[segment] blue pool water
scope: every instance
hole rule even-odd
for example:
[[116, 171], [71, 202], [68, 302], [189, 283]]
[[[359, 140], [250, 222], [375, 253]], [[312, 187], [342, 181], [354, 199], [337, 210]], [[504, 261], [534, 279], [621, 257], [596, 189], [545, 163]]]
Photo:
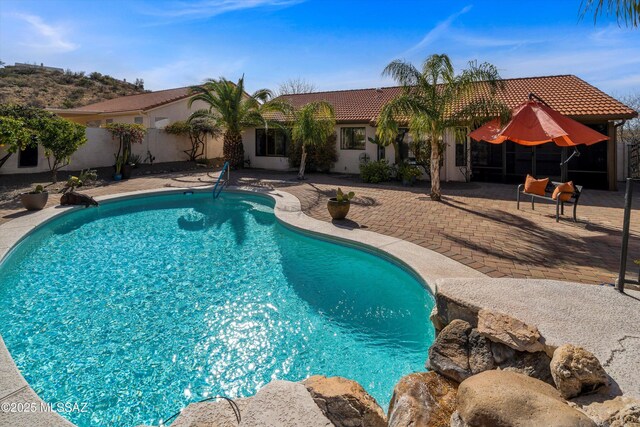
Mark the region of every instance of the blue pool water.
[[209, 194], [154, 196], [104, 204], [97, 208], [83, 209], [56, 218], [31, 234], [0, 265], [0, 333], [25, 378], [46, 402], [86, 403], [87, 412], [63, 414], [80, 426], [156, 424], [189, 403], [217, 395], [237, 397], [250, 395], [273, 379], [300, 380], [312, 374], [337, 375], [355, 379], [386, 408], [397, 380], [407, 373], [423, 370], [427, 351], [435, 335], [427, 317], [434, 303], [431, 296], [411, 274], [391, 262], [364, 251], [309, 237], [288, 229], [275, 220], [272, 201], [262, 196], [228, 193], [214, 201]]

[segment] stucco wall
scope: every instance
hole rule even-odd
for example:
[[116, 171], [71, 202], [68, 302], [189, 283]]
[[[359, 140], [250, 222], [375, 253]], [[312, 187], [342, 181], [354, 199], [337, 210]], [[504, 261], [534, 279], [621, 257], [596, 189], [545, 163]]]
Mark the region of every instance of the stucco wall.
[[[155, 162], [170, 162], [187, 160], [187, 155], [182, 151], [190, 148], [190, 142], [188, 136], [180, 136], [170, 135], [162, 130], [155, 127], [156, 118], [164, 117], [168, 119], [164, 124], [169, 124], [179, 120], [186, 120], [192, 112], [205, 107], [203, 103], [197, 102], [189, 109], [187, 98], [144, 112], [133, 112], [129, 114], [93, 116], [71, 119], [83, 125], [92, 120], [100, 120], [102, 126], [106, 125], [106, 119], [113, 119], [113, 123], [133, 123], [136, 116], [143, 116], [143, 125], [147, 128], [148, 132], [143, 143], [132, 146], [132, 153], [141, 155], [144, 160], [149, 150], [155, 158]], [[105, 129], [96, 127], [86, 127], [87, 142], [72, 156], [70, 165], [61, 170], [76, 170], [114, 165], [114, 154], [117, 149], [117, 143]], [[38, 164], [34, 167], [22, 168], [18, 167], [19, 157], [17, 153], [10, 157], [8, 161], [0, 168], [0, 174], [16, 174], [40, 172], [49, 170], [43, 148], [38, 146]], [[205, 158], [211, 158], [222, 157], [222, 136], [215, 138], [207, 138], [205, 146]], [[0, 156], [4, 155], [4, 150], [0, 147]]]
[[255, 140], [256, 130], [252, 128], [244, 131], [242, 135], [245, 158], [250, 160], [250, 167], [273, 170], [285, 170], [289, 169], [288, 157], [278, 157], [256, 156], [256, 147]]
[[[358, 125], [340, 125], [336, 127], [336, 147], [338, 155], [338, 160], [332, 169], [332, 172], [355, 174], [359, 174], [360, 155], [364, 153], [368, 154], [370, 160], [377, 160], [377, 146], [371, 143], [367, 140], [364, 150], [344, 150], [340, 149], [340, 140], [341, 128], [346, 127], [365, 127], [366, 138], [375, 137], [375, 128], [370, 126]], [[288, 157], [279, 157], [255, 156], [256, 148], [255, 139], [256, 129], [249, 129], [243, 133], [243, 141], [245, 153], [245, 158], [250, 159], [251, 167], [275, 170], [285, 170], [289, 169]], [[391, 164], [394, 160], [394, 153], [392, 147], [387, 147], [385, 153], [386, 157]]]
[[[106, 129], [100, 128], [86, 128], [87, 141], [71, 158], [71, 164], [61, 170], [74, 170], [110, 166], [114, 164], [114, 155], [117, 150], [117, 141], [113, 140], [110, 133]], [[187, 155], [182, 151], [190, 148], [190, 142], [187, 136], [180, 136], [170, 135], [159, 129], [149, 129], [142, 144], [133, 144], [132, 153], [141, 155], [144, 161], [148, 149], [155, 158], [156, 163], [187, 160]], [[38, 164], [34, 167], [18, 167], [19, 157], [17, 153], [11, 156], [8, 160], [0, 169], [0, 174], [17, 174], [43, 172], [49, 170], [43, 148], [38, 146]], [[210, 158], [222, 156], [222, 144], [220, 139], [214, 140], [210, 139], [207, 144], [206, 154]], [[0, 148], [0, 156], [4, 155], [4, 150]], [[65, 174], [61, 174], [60, 179], [64, 178]]]
[[74, 116], [71, 112], [67, 114], [63, 111], [59, 112], [60, 115], [81, 124], [85, 125], [90, 122], [94, 122], [99, 121], [100, 126], [104, 126], [107, 122], [107, 120], [111, 120], [115, 123], [126, 123], [130, 124], [134, 123], [135, 117], [143, 117], [142, 125], [146, 128], [156, 128], [155, 119], [159, 117], [163, 117], [167, 118], [169, 123], [181, 120], [185, 120], [195, 111], [206, 108], [206, 104], [200, 101], [196, 101], [189, 109], [187, 97], [146, 111], [132, 111], [124, 113], [102, 113], [98, 115]]
[[[377, 145], [369, 142], [368, 138], [375, 136], [376, 130], [374, 126], [358, 124], [346, 124], [336, 126], [336, 144], [338, 159], [331, 171], [336, 173], [359, 174], [360, 156], [364, 153], [368, 154], [370, 162], [377, 160]], [[249, 158], [251, 162], [251, 167], [275, 170], [285, 170], [289, 169], [288, 157], [268, 157], [255, 155], [255, 129], [249, 129], [243, 133], [243, 141], [245, 153], [245, 158]], [[445, 136], [446, 149], [444, 155], [444, 165], [441, 171], [441, 179], [451, 181], [465, 181], [464, 174], [455, 165], [455, 142], [452, 132], [447, 132]], [[344, 150], [340, 148], [341, 127], [365, 127], [366, 141], [364, 150]], [[385, 149], [385, 157], [391, 165], [395, 162], [395, 154], [393, 146], [389, 145]], [[406, 140], [411, 141], [408, 135]], [[424, 174], [422, 179], [427, 178]]]
[[625, 143], [618, 140], [617, 143], [616, 168], [618, 181], [624, 181], [629, 175], [629, 161], [628, 157], [629, 153], [629, 145], [625, 144]]

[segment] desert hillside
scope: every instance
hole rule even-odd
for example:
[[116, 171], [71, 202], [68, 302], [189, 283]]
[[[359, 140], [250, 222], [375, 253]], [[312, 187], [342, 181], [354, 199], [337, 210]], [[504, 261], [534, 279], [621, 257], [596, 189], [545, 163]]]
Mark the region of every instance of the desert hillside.
[[98, 72], [89, 73], [35, 66], [6, 66], [0, 69], [0, 103], [13, 103], [30, 105], [40, 107], [65, 108], [71, 108], [85, 105], [121, 96], [145, 92], [142, 81], [138, 80], [134, 83], [126, 82]]

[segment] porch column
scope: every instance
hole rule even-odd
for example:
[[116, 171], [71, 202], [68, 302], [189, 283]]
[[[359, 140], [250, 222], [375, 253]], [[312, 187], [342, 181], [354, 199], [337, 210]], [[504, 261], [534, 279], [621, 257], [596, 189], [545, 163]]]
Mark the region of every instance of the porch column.
[[608, 189], [612, 191], [617, 191], [617, 165], [616, 158], [617, 152], [616, 148], [617, 144], [617, 140], [616, 129], [613, 121], [609, 121], [607, 127], [607, 135], [609, 136], [609, 140], [607, 142], [607, 169]]

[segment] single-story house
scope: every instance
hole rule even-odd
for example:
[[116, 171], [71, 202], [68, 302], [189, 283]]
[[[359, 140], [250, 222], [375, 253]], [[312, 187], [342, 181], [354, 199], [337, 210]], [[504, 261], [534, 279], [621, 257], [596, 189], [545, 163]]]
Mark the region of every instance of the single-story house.
[[[188, 136], [170, 135], [163, 131], [164, 127], [176, 121], [186, 120], [195, 110], [205, 108], [205, 104], [198, 101], [189, 109], [189, 87], [177, 88], [120, 97], [72, 109], [47, 109], [63, 117], [86, 126], [87, 142], [71, 157], [71, 163], [66, 169], [75, 170], [113, 165], [117, 146], [108, 131], [102, 127], [110, 123], [137, 123], [147, 128], [147, 134], [141, 146], [132, 146], [132, 152], [145, 158], [149, 155], [153, 156], [155, 162], [169, 162], [187, 160], [184, 151], [191, 146]], [[42, 147], [34, 147], [20, 152], [10, 158], [0, 170], [0, 174], [42, 172], [49, 170]], [[222, 138], [217, 138], [207, 138], [204, 153], [206, 158], [222, 157]]]
[[[617, 181], [625, 179], [624, 157], [627, 149], [616, 141], [616, 125], [638, 115], [635, 111], [581, 79], [572, 75], [550, 76], [504, 79], [505, 89], [497, 94], [504, 103], [513, 108], [527, 100], [529, 93], [534, 93], [556, 110], [609, 136], [610, 140], [587, 147], [580, 146], [580, 155], [561, 167], [561, 160], [567, 156], [567, 150], [550, 143], [535, 147], [526, 147], [510, 142], [499, 145], [472, 141], [467, 137], [468, 129], [451, 129], [445, 136], [446, 148], [441, 176], [443, 181], [463, 181], [468, 180], [503, 182], [523, 182], [527, 173], [556, 180], [570, 180], [590, 188], [616, 189]], [[401, 87], [379, 88], [333, 91], [282, 96], [295, 107], [322, 100], [331, 103], [335, 108], [338, 158], [332, 170], [341, 173], [358, 173], [361, 161], [384, 159], [394, 162], [394, 147], [381, 148], [367, 139], [375, 136], [377, 118], [383, 105], [400, 93]], [[288, 139], [276, 129], [255, 128], [247, 130], [243, 135], [245, 155], [252, 167], [281, 170], [289, 169], [287, 154]], [[401, 145], [402, 158], [410, 158], [408, 134]]]

